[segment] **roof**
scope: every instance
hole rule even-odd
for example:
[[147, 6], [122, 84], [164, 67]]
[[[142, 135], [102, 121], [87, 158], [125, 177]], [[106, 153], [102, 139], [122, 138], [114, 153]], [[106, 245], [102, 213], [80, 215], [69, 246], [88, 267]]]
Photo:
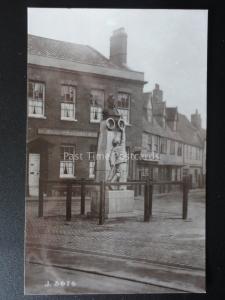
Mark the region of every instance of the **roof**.
[[166, 110], [166, 117], [168, 121], [174, 121], [176, 119], [177, 113], [177, 107], [167, 107]]
[[200, 136], [200, 138], [202, 141], [203, 143], [206, 139], [206, 129], [200, 128], [202, 129], [200, 129], [197, 131], [199, 136]]
[[153, 115], [155, 116], [160, 115], [164, 115], [164, 111], [166, 106], [166, 102], [162, 101], [164, 102], [154, 102], [153, 105]]
[[174, 140], [181, 141], [183, 140], [179, 132], [172, 131], [168, 126], [166, 128], [162, 128], [158, 123], [154, 117], [153, 122], [153, 123], [148, 122], [144, 116], [142, 121], [143, 123], [143, 131], [146, 132], [163, 137], [165, 137]]
[[184, 143], [192, 145], [199, 147], [202, 147], [202, 141], [200, 137], [199, 132], [191, 123], [185, 115], [179, 113], [178, 116], [177, 131], [179, 132], [180, 136], [182, 136]]
[[78, 62], [80, 63], [100, 66], [131, 71], [128, 67], [124, 66], [118, 66], [110, 61], [110, 60], [93, 48], [87, 45], [78, 44], [74, 43], [57, 40], [52, 39], [33, 35], [28, 35], [28, 54], [34, 55], [54, 58], [62, 60]]

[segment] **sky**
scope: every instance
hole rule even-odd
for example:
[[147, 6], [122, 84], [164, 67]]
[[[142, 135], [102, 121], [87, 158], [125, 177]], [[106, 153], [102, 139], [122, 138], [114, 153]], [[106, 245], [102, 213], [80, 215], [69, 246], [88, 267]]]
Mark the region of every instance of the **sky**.
[[76, 9], [48, 8], [28, 8], [28, 33], [45, 37], [66, 41], [88, 45], [93, 47], [109, 59], [109, 41], [113, 31], [123, 26], [128, 36], [127, 55], [127, 65], [132, 69], [139, 71], [144, 72], [147, 83], [144, 88], [145, 92], [153, 91], [156, 82], [164, 92], [164, 100], [168, 106], [177, 106], [180, 113], [186, 114], [189, 119], [191, 114], [197, 109], [202, 118], [202, 128], [206, 127], [207, 52], [207, 30], [208, 14], [207, 10], [187, 10], [145, 9]]

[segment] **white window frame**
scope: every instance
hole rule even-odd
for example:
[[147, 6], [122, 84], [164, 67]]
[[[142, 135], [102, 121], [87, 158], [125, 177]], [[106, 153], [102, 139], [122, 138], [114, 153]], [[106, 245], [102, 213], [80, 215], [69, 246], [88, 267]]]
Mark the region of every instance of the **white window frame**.
[[[42, 118], [46, 119], [45, 114], [45, 83], [43, 82], [33, 80], [29, 80], [28, 83], [28, 117], [37, 118]], [[33, 106], [35, 111], [35, 106], [34, 103], [37, 102], [41, 102], [42, 104], [42, 112], [41, 114], [37, 113], [31, 113], [31, 103], [33, 104], [32, 106], [32, 108]], [[35, 85], [41, 85], [43, 89], [43, 96], [42, 100], [41, 98], [36, 99], [35, 96]], [[31, 83], [33, 86], [33, 95], [31, 98], [29, 95], [30, 91], [29, 90], [30, 87], [29, 86]]]
[[[67, 145], [65, 144], [60, 146], [60, 168], [59, 177], [62, 178], [75, 178], [75, 162], [74, 158], [75, 154], [75, 146], [73, 145]], [[72, 154], [68, 159], [65, 156], [65, 149], [64, 149], [63, 154], [63, 159], [61, 156], [61, 150], [62, 148], [73, 148]], [[71, 173], [65, 174], [62, 172], [61, 172], [65, 167], [70, 169], [72, 166], [72, 171]]]
[[[104, 104], [105, 95], [104, 90], [98, 89], [92, 89], [91, 92], [90, 110], [90, 123], [100, 123], [102, 119], [102, 115]], [[96, 99], [96, 95], [93, 95], [97, 92], [98, 93], [102, 93], [103, 98], [101, 99]], [[95, 114], [96, 112], [98, 117], [97, 119], [93, 118], [93, 117]], [[97, 105], [96, 102], [99, 102]]]
[[[121, 114], [123, 119], [124, 119], [126, 125], [130, 125], [130, 109], [131, 95], [128, 93], [122, 92], [118, 92], [117, 103], [117, 109], [119, 113], [120, 114]], [[128, 96], [128, 108], [123, 107], [118, 105], [121, 100], [120, 97], [120, 95], [124, 95]], [[126, 112], [126, 118], [124, 118], [123, 112]]]
[[[61, 96], [62, 98], [60, 110], [61, 118], [61, 120], [68, 121], [77, 121], [76, 118], [76, 87], [72, 85], [64, 84], [62, 84], [61, 87]], [[66, 100], [64, 90], [66, 88], [71, 89], [73, 92], [73, 100], [71, 101]], [[63, 111], [66, 111], [66, 106], [68, 107], [67, 112], [67, 114], [69, 110], [70, 112], [69, 106], [72, 106], [73, 114], [72, 116], [68, 116], [68, 117], [63, 115]]]

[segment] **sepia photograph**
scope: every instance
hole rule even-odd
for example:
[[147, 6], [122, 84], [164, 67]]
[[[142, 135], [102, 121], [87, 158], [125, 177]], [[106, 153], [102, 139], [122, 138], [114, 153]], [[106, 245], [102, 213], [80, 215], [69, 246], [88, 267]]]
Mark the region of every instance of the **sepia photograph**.
[[206, 293], [205, 281], [206, 150], [207, 122], [206, 108], [207, 102], [207, 52], [208, 10], [154, 9], [28, 8], [27, 49], [27, 108], [25, 208], [24, 295], [134, 294], [193, 293]]

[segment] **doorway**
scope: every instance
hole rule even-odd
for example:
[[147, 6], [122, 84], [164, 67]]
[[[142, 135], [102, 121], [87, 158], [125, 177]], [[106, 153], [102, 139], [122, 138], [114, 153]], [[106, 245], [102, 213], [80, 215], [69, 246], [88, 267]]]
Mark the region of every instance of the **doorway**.
[[29, 195], [32, 196], [38, 196], [39, 194], [39, 186], [40, 168], [40, 154], [36, 153], [29, 153], [29, 158], [28, 173], [28, 177]]

